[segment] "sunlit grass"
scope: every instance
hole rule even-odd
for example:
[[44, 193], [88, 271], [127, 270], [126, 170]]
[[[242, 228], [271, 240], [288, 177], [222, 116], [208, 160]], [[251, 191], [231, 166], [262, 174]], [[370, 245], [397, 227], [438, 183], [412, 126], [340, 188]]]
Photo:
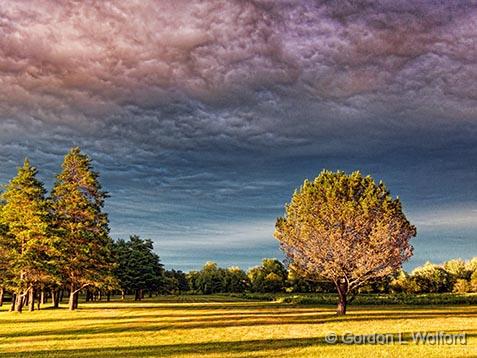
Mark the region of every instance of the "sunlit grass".
[[[140, 303], [115, 301], [110, 303], [81, 303], [79, 311], [71, 312], [65, 309], [55, 310], [48, 309], [20, 314], [6, 312], [6, 306], [0, 314], [0, 351], [2, 356], [35, 357], [114, 357], [118, 356], [137, 357], [170, 356], [219, 357], [271, 357], [284, 356], [307, 357], [400, 356], [448, 357], [477, 356], [477, 306], [437, 306], [433, 307], [375, 306], [351, 307], [347, 317], [337, 317], [332, 306], [308, 306], [291, 305], [268, 302], [243, 301], [220, 296], [185, 296], [178, 298], [171, 297], [147, 300]], [[406, 340], [411, 341], [410, 334], [417, 331], [467, 332], [467, 345], [417, 345], [413, 343], [385, 345], [362, 345], [328, 344], [323, 339], [329, 332], [361, 334], [384, 333], [403, 333]]]

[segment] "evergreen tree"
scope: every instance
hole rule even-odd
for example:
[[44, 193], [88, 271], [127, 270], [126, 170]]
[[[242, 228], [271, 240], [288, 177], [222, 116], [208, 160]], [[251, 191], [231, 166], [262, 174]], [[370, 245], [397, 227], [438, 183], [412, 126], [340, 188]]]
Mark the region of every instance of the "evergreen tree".
[[21, 312], [28, 294], [30, 310], [34, 309], [35, 290], [43, 283], [50, 281], [55, 275], [55, 263], [52, 258], [54, 253], [54, 240], [51, 234], [51, 218], [48, 203], [45, 197], [46, 191], [40, 181], [36, 178], [37, 170], [30, 165], [29, 161], [25, 160], [23, 167], [19, 168], [17, 176], [10, 181], [1, 197], [4, 204], [1, 208], [0, 220], [3, 232], [0, 236], [0, 249], [2, 253], [2, 260], [1, 264], [5, 269], [1, 284], [7, 284], [17, 300], [11, 305], [16, 311]]
[[111, 252], [112, 242], [109, 236], [109, 226], [107, 214], [102, 211], [107, 194], [102, 190], [97, 173], [93, 171], [90, 158], [82, 153], [79, 148], [72, 148], [65, 157], [62, 166], [62, 171], [57, 177], [51, 196], [54, 213], [54, 224], [61, 238], [61, 271], [64, 282], [70, 290], [69, 306], [70, 310], [77, 308], [78, 294], [81, 289], [90, 286], [100, 286], [111, 279], [113, 264]]
[[[0, 272], [2, 273], [0, 276], [0, 308], [3, 304], [4, 297], [6, 286], [8, 285], [11, 278], [9, 277], [11, 273], [10, 271], [9, 262], [8, 251], [4, 245], [8, 243], [7, 238], [7, 225], [3, 224], [0, 218]], [[0, 213], [2, 212], [3, 204], [0, 200]]]
[[163, 265], [160, 262], [159, 256], [153, 252], [153, 244], [151, 240], [144, 240], [136, 235], [132, 235], [128, 241], [118, 240], [114, 245], [114, 251], [117, 262], [115, 273], [124, 298], [125, 292], [133, 291], [135, 295], [135, 300], [141, 300], [145, 291], [154, 292], [158, 292], [162, 287], [164, 279]]
[[407, 219], [403, 212], [400, 200], [393, 198], [383, 182], [377, 183], [369, 176], [363, 176], [358, 172], [351, 173], [323, 171], [314, 181], [306, 181], [293, 195], [290, 203], [286, 205], [284, 217], [277, 219], [275, 235], [294, 268], [309, 279], [326, 278], [335, 284], [339, 298], [337, 314], [345, 314], [348, 301], [353, 298], [361, 287], [394, 273], [400, 269], [403, 262], [412, 256], [413, 249], [409, 240], [416, 235], [416, 229]]

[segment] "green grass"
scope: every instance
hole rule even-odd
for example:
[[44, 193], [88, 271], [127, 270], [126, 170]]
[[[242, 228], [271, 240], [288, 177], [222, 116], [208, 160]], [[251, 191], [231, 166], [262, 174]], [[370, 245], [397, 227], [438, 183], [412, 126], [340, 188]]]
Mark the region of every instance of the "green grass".
[[[8, 357], [98, 357], [276, 357], [400, 357], [404, 356], [445, 357], [477, 356], [477, 307], [473, 305], [409, 306], [351, 306], [347, 317], [339, 317], [334, 314], [334, 307], [327, 305], [302, 305], [263, 301], [246, 300], [241, 297], [219, 296], [186, 296], [153, 298], [140, 303], [115, 301], [108, 303], [80, 303], [79, 311], [71, 312], [65, 309], [55, 310], [49, 309], [21, 314], [6, 312], [7, 306], [0, 313], [0, 355]], [[350, 332], [356, 335], [377, 333], [402, 334], [408, 344], [366, 345], [328, 344], [323, 338], [330, 332], [335, 332], [339, 335]], [[411, 333], [420, 331], [458, 333], [467, 332], [467, 345], [438, 345], [414, 344], [411, 339]]]
[[[354, 305], [426, 305], [477, 305], [477, 294], [434, 293], [428, 294], [359, 294], [352, 303]], [[232, 295], [234, 297], [263, 301], [273, 301], [285, 303], [325, 305], [336, 305], [338, 298], [336, 294], [326, 293], [303, 294], [283, 293], [271, 294], [249, 293]]]

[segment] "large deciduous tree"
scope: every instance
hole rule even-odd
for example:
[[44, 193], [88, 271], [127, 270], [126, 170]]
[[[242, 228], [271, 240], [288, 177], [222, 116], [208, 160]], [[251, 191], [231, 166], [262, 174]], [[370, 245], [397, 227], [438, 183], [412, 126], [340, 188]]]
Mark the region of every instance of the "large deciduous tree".
[[2, 278], [3, 284], [7, 284], [15, 297], [12, 307], [16, 311], [21, 312], [28, 293], [30, 310], [34, 309], [34, 291], [39, 285], [48, 281], [55, 275], [55, 265], [52, 259], [52, 255], [54, 251], [53, 238], [51, 234], [51, 217], [48, 203], [45, 197], [46, 191], [40, 181], [36, 178], [37, 170], [30, 165], [29, 161], [25, 160], [23, 167], [19, 168], [18, 173], [6, 186], [5, 191], [1, 196], [3, 203], [0, 214], [0, 250], [2, 254]]
[[109, 236], [109, 226], [107, 214], [102, 211], [107, 194], [103, 191], [98, 178], [98, 173], [93, 171], [90, 158], [82, 153], [79, 148], [73, 148], [67, 154], [62, 165], [62, 169], [52, 190], [51, 199], [54, 212], [54, 225], [61, 238], [61, 270], [64, 282], [70, 289], [69, 309], [72, 310], [77, 308], [79, 290], [89, 286], [101, 286], [110, 281], [112, 273], [113, 261], [111, 251], [113, 242]]
[[358, 288], [369, 282], [389, 275], [400, 269], [402, 264], [412, 255], [413, 249], [409, 242], [416, 233], [415, 227], [408, 221], [403, 212], [400, 200], [393, 198], [383, 182], [377, 183], [369, 176], [363, 176], [358, 172], [351, 173], [323, 171], [314, 181], [306, 181], [294, 194], [290, 203], [285, 206], [285, 217], [277, 219], [275, 237], [281, 242], [281, 247], [289, 258], [292, 267], [311, 279], [325, 278], [330, 280], [335, 284], [339, 297], [337, 314], [345, 314], [348, 300], [356, 294]]

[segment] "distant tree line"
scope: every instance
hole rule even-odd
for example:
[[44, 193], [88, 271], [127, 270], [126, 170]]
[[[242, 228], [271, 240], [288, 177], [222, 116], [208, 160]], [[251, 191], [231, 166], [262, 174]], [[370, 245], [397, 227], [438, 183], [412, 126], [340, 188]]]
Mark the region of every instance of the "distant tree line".
[[[165, 271], [165, 279], [162, 293], [172, 294], [189, 293], [203, 294], [226, 293], [243, 293], [247, 292], [262, 293], [328, 293], [335, 292], [335, 284], [329, 280], [308, 280], [287, 267], [277, 259], [264, 259], [261, 265], [251, 268], [246, 272], [237, 267], [221, 268], [214, 262], [207, 262], [200, 271], [192, 271], [185, 273], [178, 271]], [[396, 273], [370, 283], [360, 288], [360, 293], [403, 293], [410, 294], [433, 293], [464, 293], [477, 292], [477, 257], [467, 261], [456, 259], [450, 260], [441, 265], [429, 263], [415, 269], [409, 273], [401, 270]]]

